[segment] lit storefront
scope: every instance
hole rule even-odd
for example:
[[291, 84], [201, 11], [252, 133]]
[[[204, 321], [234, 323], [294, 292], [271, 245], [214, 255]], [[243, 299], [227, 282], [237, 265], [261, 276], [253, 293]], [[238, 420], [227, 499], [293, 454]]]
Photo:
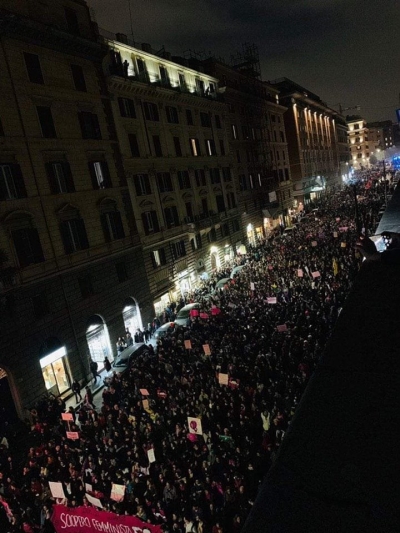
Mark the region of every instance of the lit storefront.
[[67, 351], [65, 346], [63, 346], [40, 359], [40, 364], [45, 385], [47, 391], [57, 396], [61, 395], [69, 389], [71, 385], [70, 371], [67, 357]]
[[97, 315], [90, 319], [86, 334], [86, 337], [91, 359], [97, 362], [99, 366], [99, 370], [103, 368], [103, 362], [106, 356], [110, 359], [114, 357], [111, 346], [108, 329], [102, 318]]
[[188, 292], [191, 290], [191, 284], [189, 275], [189, 271], [187, 269], [183, 271], [178, 273], [178, 280], [177, 284], [179, 288], [179, 290], [182, 296], [183, 296]]
[[218, 249], [216, 246], [212, 246], [210, 249], [210, 255], [211, 269], [214, 270], [218, 269], [220, 266], [219, 250]]
[[122, 313], [123, 315], [123, 319], [126, 330], [129, 330], [132, 336], [140, 329], [141, 331], [143, 328], [143, 326], [139, 307], [137, 303], [133, 298], [129, 298], [125, 303]]
[[224, 260], [226, 265], [230, 263], [230, 262], [234, 257], [234, 252], [232, 246], [228, 244], [227, 243], [224, 247]]
[[153, 305], [154, 305], [155, 312], [155, 316], [157, 317], [163, 314], [164, 310], [173, 299], [171, 299], [170, 294], [169, 292], [166, 293], [160, 296], [158, 300], [154, 301]]
[[250, 244], [254, 246], [256, 244], [255, 239], [255, 235], [254, 226], [250, 223], [249, 223], [246, 228], [247, 239], [249, 243]]
[[282, 208], [279, 206], [272, 207], [264, 208], [262, 211], [264, 217], [263, 222], [266, 235], [272, 231], [276, 227], [283, 223], [282, 212]]

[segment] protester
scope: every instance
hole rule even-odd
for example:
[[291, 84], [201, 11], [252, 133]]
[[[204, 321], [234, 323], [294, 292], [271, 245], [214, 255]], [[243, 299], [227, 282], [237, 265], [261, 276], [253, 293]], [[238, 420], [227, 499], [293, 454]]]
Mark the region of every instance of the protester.
[[[62, 406], [53, 399], [38, 406], [33, 416], [32, 435], [35, 439], [21, 470], [15, 465], [5, 446], [0, 448], [0, 519], [5, 519], [12, 531], [49, 526], [52, 502], [48, 481], [60, 481], [66, 488], [66, 504], [71, 507], [88, 506], [85, 492], [100, 499], [105, 509], [123, 515], [135, 516], [148, 523], [162, 525], [164, 532], [226, 533], [240, 532], [256, 497], [260, 482], [275, 458], [302, 394], [318, 362], [362, 261], [355, 244], [363, 251], [356, 229], [354, 195], [350, 189], [334, 194], [328, 194], [319, 201], [317, 210], [298, 217], [298, 226], [288, 235], [276, 234], [250, 248], [245, 256], [238, 256], [231, 266], [243, 264], [244, 268], [222, 289], [214, 290], [218, 280], [228, 276], [232, 268], [224, 268], [213, 273], [200, 289], [188, 294], [177, 304], [170, 304], [164, 318], [171, 316], [189, 300], [200, 303], [202, 313], [191, 317], [188, 328], [176, 327], [158, 340], [156, 348], [137, 358], [125, 374], [113, 373], [103, 391], [101, 408], [96, 411], [93, 397], [88, 386], [76, 423], [71, 421], [68, 432], [79, 432], [79, 441], [67, 439], [65, 424], [61, 420]], [[358, 185], [364, 196], [358, 208], [365, 234], [370, 234], [376, 225], [383, 192], [381, 185], [374, 182], [368, 188]], [[111, 500], [112, 484], [125, 486], [125, 495], [122, 501]], [[156, 316], [151, 329], [161, 321]]]

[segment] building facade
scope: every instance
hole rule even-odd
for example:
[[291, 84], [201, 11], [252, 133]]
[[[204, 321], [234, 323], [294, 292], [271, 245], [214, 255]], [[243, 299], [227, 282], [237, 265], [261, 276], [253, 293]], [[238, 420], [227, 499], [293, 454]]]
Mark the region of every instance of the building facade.
[[61, 395], [69, 392], [73, 378], [83, 382], [88, 376], [90, 357], [102, 365], [106, 354], [112, 361], [116, 339], [129, 327], [133, 331], [152, 316], [146, 275], [135, 218], [132, 211], [128, 186], [120, 160], [119, 149], [106, 85], [102, 81], [102, 60], [107, 51], [100, 45], [85, 2], [78, 0], [54, 1], [44, 6], [32, 0], [18, 1], [1, 0], [0, 47], [0, 256], [0, 320], [1, 336], [0, 367], [5, 370], [18, 416], [24, 416], [26, 409], [45, 392]]
[[125, 35], [117, 35], [119, 40], [105, 40], [110, 51], [104, 66], [109, 91], [113, 98], [112, 107], [122, 154], [124, 169], [128, 179], [130, 194], [143, 252], [150, 291], [156, 314], [161, 314], [169, 302], [177, 301], [215, 269], [230, 263], [243, 241], [243, 236], [237, 197], [235, 169], [232, 164], [225, 121], [226, 107], [219, 97], [217, 78], [172, 61], [168, 54], [156, 54], [148, 44], [129, 44]]
[[355, 171], [369, 168], [371, 152], [374, 152], [375, 145], [370, 144], [369, 135], [369, 130], [366, 121], [361, 116], [355, 115], [345, 117], [348, 127], [348, 133], [351, 165]]
[[394, 131], [393, 124], [389, 119], [388, 121], [384, 121], [369, 123], [367, 125], [369, 132], [369, 143], [372, 149], [371, 155], [375, 155], [377, 161], [384, 160], [394, 154]]
[[270, 82], [272, 86], [279, 90], [281, 104], [288, 108], [284, 115], [285, 127], [289, 151], [290, 166], [293, 185], [294, 202], [297, 209], [303, 209], [304, 205], [322, 194], [328, 189], [340, 185], [341, 179], [336, 124], [336, 118], [337, 112], [330, 108], [316, 95], [287, 78], [283, 78]]
[[219, 79], [222, 99], [227, 105], [226, 123], [237, 184], [239, 203], [242, 225], [246, 235], [247, 242], [254, 245], [261, 238], [265, 236], [276, 226], [290, 223], [290, 211], [293, 202], [288, 150], [283, 115], [286, 110], [279, 102], [278, 91], [267, 83], [262, 81], [257, 49], [253, 46], [245, 45], [242, 53], [236, 55], [232, 64], [227, 64], [212, 58], [202, 62], [206, 71]]

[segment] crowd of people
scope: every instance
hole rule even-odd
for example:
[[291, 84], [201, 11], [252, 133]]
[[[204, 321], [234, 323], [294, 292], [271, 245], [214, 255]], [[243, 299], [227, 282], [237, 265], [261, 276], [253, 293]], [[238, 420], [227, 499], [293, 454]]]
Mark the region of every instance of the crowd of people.
[[[275, 458], [309, 378], [316, 366], [361, 264], [355, 245], [357, 238], [353, 190], [348, 188], [320, 199], [318, 209], [302, 215], [292, 233], [261, 242], [240, 259], [245, 267], [221, 289], [215, 290], [215, 282], [226, 273], [218, 272], [185, 302], [198, 301], [206, 315], [190, 317], [187, 327], [176, 327], [136, 360], [124, 374], [114, 373], [107, 387], [103, 388], [101, 409], [95, 409], [93, 403], [73, 415], [69, 430], [79, 432], [79, 440], [68, 440], [61, 414], [66, 407], [59, 401], [47, 402], [36, 414], [32, 430], [36, 443], [29, 450], [21, 467], [13, 461], [13, 452], [4, 445], [0, 446], [0, 531], [52, 532], [51, 507], [54, 502], [48, 487], [48, 481], [62, 482], [65, 486], [66, 504], [71, 507], [86, 505], [87, 484], [106, 509], [116, 513], [134, 515], [145, 522], [162, 525], [165, 532], [232, 533], [240, 531], [256, 497], [260, 483]], [[359, 215], [363, 232], [372, 233], [382, 201], [382, 186], [375, 180], [372, 187], [359, 186]], [[121, 503], [110, 499], [111, 483], [125, 485], [125, 497]], [[201, 419], [202, 432], [190, 433], [187, 417]], [[149, 449], [156, 460], [149, 461]], [[219, 378], [228, 375], [226, 382]]]

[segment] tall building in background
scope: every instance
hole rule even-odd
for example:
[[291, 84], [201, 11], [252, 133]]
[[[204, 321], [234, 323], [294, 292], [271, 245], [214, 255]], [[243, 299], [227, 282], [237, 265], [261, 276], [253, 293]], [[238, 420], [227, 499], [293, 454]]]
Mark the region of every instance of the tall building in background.
[[152, 300], [156, 314], [161, 314], [169, 302], [178, 300], [198, 283], [201, 277], [207, 277], [213, 270], [230, 262], [239, 247], [244, 244], [237, 197], [236, 175], [230, 152], [226, 121], [226, 106], [219, 96], [217, 78], [173, 61], [164, 50], [157, 54], [149, 44], [129, 44], [125, 35], [117, 34], [118, 40], [104, 39], [110, 50], [108, 60], [104, 62], [108, 88], [113, 97], [113, 112], [122, 154], [124, 169], [129, 183], [131, 199], [142, 246]]
[[346, 120], [348, 127], [348, 131], [350, 155], [350, 163], [355, 170], [369, 168], [371, 152], [375, 151], [375, 144], [370, 144], [369, 133], [369, 129], [365, 120], [359, 115], [346, 116]]
[[290, 167], [294, 190], [293, 191], [296, 207], [302, 209], [305, 204], [321, 195], [327, 189], [340, 185], [341, 179], [336, 121], [337, 112], [329, 107], [315, 94], [286, 78], [281, 78], [270, 83], [278, 90], [281, 104], [288, 108], [284, 115], [285, 127], [289, 151]]
[[84, 0], [65, 0], [42, 4], [33, 0], [0, 0], [0, 258], [0, 324], [1, 334], [0, 367], [6, 371], [17, 413], [23, 417], [25, 408], [46, 391], [59, 395], [68, 393], [72, 379], [85, 380], [90, 358], [95, 359], [101, 368], [105, 356], [113, 358], [116, 339], [129, 327], [133, 331], [152, 316], [148, 293], [148, 286], [135, 219], [131, 206], [129, 191], [121, 161], [108, 92], [102, 76], [101, 65], [107, 50], [97, 42], [97, 35]]
[[394, 125], [389, 119], [388, 121], [384, 121], [368, 123], [367, 125], [369, 132], [369, 141], [371, 149], [372, 149], [370, 153], [375, 155], [376, 162], [388, 159], [395, 153], [394, 144], [395, 146], [395, 130]]

